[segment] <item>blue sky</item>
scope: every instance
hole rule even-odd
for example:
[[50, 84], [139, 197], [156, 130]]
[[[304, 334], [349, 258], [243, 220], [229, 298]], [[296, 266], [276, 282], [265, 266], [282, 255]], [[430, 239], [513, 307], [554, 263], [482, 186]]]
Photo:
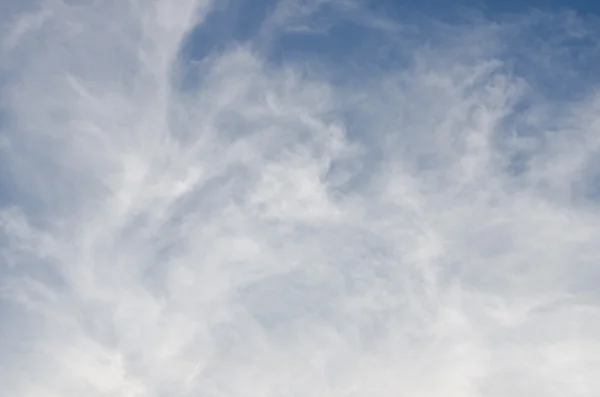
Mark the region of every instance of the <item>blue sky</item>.
[[278, 0], [10, 1], [0, 6], [0, 380], [4, 393], [17, 397], [317, 396], [330, 397], [561, 396], [596, 397], [600, 392], [597, 374], [600, 354], [600, 162], [600, 6], [592, 2], [375, 1], [359, 0]]
[[573, 10], [582, 14], [598, 14], [600, 11], [600, 6], [596, 3], [592, 1], [580, 0], [571, 1], [559, 0], [536, 0], [514, 1], [465, 0], [460, 0], [448, 2], [436, 0], [429, 0], [418, 2], [385, 0], [383, 1], [368, 1], [371, 6], [378, 7], [382, 6], [389, 10], [395, 10], [421, 13], [438, 18], [442, 18], [455, 15], [466, 11], [472, 11], [481, 13], [490, 18], [494, 19], [507, 14], [515, 14], [527, 12], [534, 10], [550, 11]]

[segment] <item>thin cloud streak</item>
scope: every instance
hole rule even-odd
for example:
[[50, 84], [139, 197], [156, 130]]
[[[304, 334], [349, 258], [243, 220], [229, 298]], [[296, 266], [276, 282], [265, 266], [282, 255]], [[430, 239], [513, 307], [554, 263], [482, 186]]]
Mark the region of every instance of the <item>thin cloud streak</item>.
[[[574, 85], [588, 78], [586, 93], [559, 101], [532, 77], [531, 67], [567, 50], [565, 40], [549, 40], [550, 49], [523, 44], [535, 26], [568, 26], [552, 34], [597, 43], [600, 34], [594, 23], [570, 14], [523, 15], [512, 20], [450, 24], [382, 18], [359, 2], [280, 2], [254, 37], [220, 48], [194, 63], [188, 39], [212, 12], [209, 2], [159, 0], [118, 2], [42, 2], [4, 24], [1, 64], [2, 131], [0, 191], [8, 191], [0, 215], [0, 380], [7, 395], [22, 396], [387, 396], [595, 396], [599, 392], [600, 320], [596, 282], [600, 276], [600, 223], [598, 208], [598, 84], [583, 67], [593, 65], [594, 53], [581, 60], [581, 75], [570, 75]], [[350, 65], [336, 64], [317, 53], [273, 60], [281, 38], [305, 26], [326, 36], [337, 16], [379, 32], [380, 47], [361, 47], [365, 55]], [[566, 62], [545, 68], [546, 77], [562, 75]], [[528, 53], [527, 69], [519, 69], [524, 45]]]

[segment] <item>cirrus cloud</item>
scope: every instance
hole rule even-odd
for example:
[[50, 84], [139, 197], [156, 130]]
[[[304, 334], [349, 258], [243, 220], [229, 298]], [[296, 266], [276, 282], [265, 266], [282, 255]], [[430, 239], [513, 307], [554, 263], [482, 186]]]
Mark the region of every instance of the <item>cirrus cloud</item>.
[[[245, 7], [234, 1], [219, 6], [205, 1], [87, 1], [27, 2], [15, 7], [2, 22], [2, 147], [0, 234], [0, 379], [7, 395], [22, 396], [449, 396], [594, 396], [599, 392], [600, 316], [596, 284], [600, 276], [600, 222], [598, 209], [599, 81], [594, 69], [600, 33], [596, 19], [571, 13], [536, 12], [494, 20], [475, 16], [453, 23], [407, 17], [395, 20], [359, 1], [267, 1], [254, 29], [227, 35], [220, 26], [219, 45], [197, 47], [211, 38], [210, 19]], [[343, 44], [340, 37], [355, 37], [353, 45]]]

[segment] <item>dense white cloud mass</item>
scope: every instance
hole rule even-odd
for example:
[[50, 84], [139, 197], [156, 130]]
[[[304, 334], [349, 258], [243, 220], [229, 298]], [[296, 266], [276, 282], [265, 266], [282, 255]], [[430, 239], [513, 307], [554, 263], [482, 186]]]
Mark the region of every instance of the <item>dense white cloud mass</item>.
[[[600, 79], [593, 77], [600, 34], [597, 22], [570, 14], [529, 14], [493, 22], [478, 18], [456, 24], [383, 18], [357, 1], [280, 1], [250, 37], [220, 46], [194, 62], [192, 33], [210, 17], [211, 3], [191, 0], [4, 1], [0, 66], [1, 111], [0, 116], [0, 380], [2, 395], [20, 397], [314, 396], [497, 397], [600, 396], [600, 100]], [[335, 47], [287, 57], [281, 40], [290, 35], [325, 38], [340, 20], [370, 32], [366, 41], [334, 60]]]

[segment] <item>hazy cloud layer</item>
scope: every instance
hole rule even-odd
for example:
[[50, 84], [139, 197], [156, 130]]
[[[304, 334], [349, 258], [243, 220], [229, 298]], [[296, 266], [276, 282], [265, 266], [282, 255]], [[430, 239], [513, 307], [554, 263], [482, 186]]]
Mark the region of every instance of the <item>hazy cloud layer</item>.
[[[247, 3], [182, 0], [5, 1], [0, 61], [0, 381], [3, 395], [19, 397], [140, 396], [395, 396], [418, 397], [453, 396], [596, 396], [600, 394], [600, 93], [599, 20], [570, 13], [528, 13], [491, 21], [473, 14], [461, 22], [444, 23], [418, 18], [393, 18], [361, 1], [324, 0], [264, 2], [242, 28]], [[215, 17], [225, 22], [212, 37]]]

